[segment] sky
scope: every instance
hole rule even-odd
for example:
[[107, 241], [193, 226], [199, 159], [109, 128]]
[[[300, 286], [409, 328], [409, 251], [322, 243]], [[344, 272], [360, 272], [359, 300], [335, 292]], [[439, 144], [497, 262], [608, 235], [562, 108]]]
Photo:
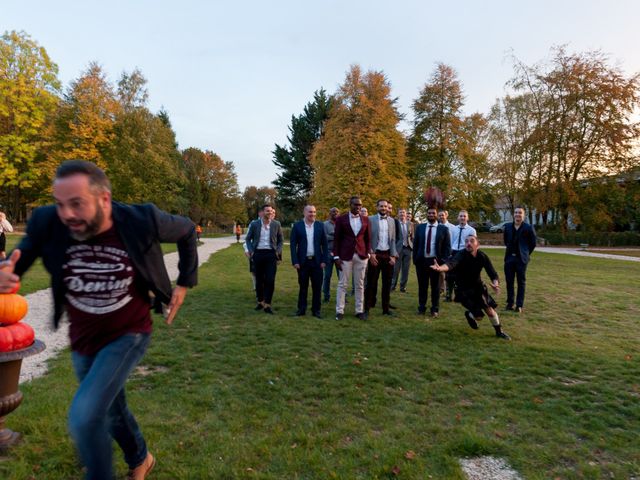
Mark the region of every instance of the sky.
[[124, 0], [56, 0], [0, 0], [0, 31], [25, 31], [46, 50], [59, 69], [59, 77], [65, 87], [94, 61], [100, 64], [114, 83], [123, 72], [139, 68], [148, 81], [150, 110], [167, 109], [181, 149], [192, 147], [215, 151], [226, 161], [233, 161], [241, 190], [250, 185], [269, 185], [278, 175], [271, 156], [275, 144], [286, 145], [291, 116], [300, 114], [319, 87], [335, 93], [351, 64], [358, 64], [365, 70], [383, 71], [389, 80], [400, 111], [407, 117], [400, 128], [408, 130], [412, 104], [439, 61], [456, 68], [466, 97], [464, 112], [486, 112], [505, 91], [505, 84], [513, 75], [513, 56], [528, 65], [548, 59], [552, 46], [567, 45], [569, 52], [601, 50], [628, 75], [640, 72], [640, 2], [636, 0], [475, 1], [387, 0], [266, 1]]

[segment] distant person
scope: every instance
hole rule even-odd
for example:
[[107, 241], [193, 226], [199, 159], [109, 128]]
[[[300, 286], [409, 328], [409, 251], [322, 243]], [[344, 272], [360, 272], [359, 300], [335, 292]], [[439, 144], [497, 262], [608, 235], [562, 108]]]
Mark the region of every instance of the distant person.
[[265, 204], [261, 209], [263, 213], [262, 218], [251, 223], [247, 232], [245, 239], [247, 250], [254, 263], [256, 282], [256, 294], [257, 302], [255, 310], [262, 310], [268, 314], [273, 314], [272, 302], [275, 286], [275, 281], [277, 270], [277, 266], [282, 257], [283, 235], [280, 223], [273, 219], [273, 209], [270, 204]]
[[[105, 173], [92, 162], [72, 160], [61, 163], [56, 171], [52, 189], [55, 204], [35, 209], [27, 225], [26, 234], [8, 259], [0, 264], [0, 292], [6, 292], [14, 287], [20, 276], [40, 257], [51, 276], [55, 328], [65, 311], [70, 323], [71, 359], [79, 384], [69, 409], [68, 427], [89, 479], [112, 479], [112, 444], [114, 439], [123, 451], [131, 479], [144, 479], [157, 462], [149, 451], [141, 430], [128, 407], [125, 394], [126, 381], [144, 355], [151, 339], [152, 326], [150, 293], [154, 295], [156, 310], [166, 304], [166, 323], [171, 324], [185, 297], [187, 289], [197, 284], [197, 243], [194, 223], [187, 218], [168, 214], [151, 204], [131, 205], [112, 201], [110, 183]], [[176, 243], [179, 255], [177, 284], [173, 289], [164, 264], [161, 243]]]
[[331, 280], [334, 268], [336, 269], [336, 275], [339, 276], [339, 272], [333, 261], [334, 251], [334, 245], [335, 223], [336, 219], [339, 215], [339, 208], [334, 207], [329, 210], [329, 218], [324, 223], [324, 227], [330, 253], [330, 256], [324, 271], [323, 282], [323, 301], [326, 303], [330, 302]]
[[426, 314], [426, 306], [429, 286], [431, 289], [431, 307], [430, 312], [432, 317], [439, 317], [440, 273], [430, 268], [435, 263], [443, 264], [450, 255], [450, 235], [448, 227], [437, 222], [437, 208], [429, 207], [427, 211], [427, 223], [423, 223], [417, 226], [415, 236], [413, 254], [413, 260], [416, 270], [419, 291], [418, 296], [418, 313], [422, 315]]
[[8, 221], [4, 212], [0, 212], [0, 259], [6, 259], [6, 237], [5, 232], [13, 232], [13, 228], [10, 222]]
[[330, 258], [328, 244], [323, 222], [316, 221], [316, 208], [312, 205], [306, 205], [303, 212], [304, 219], [295, 223], [291, 231], [291, 257], [293, 267], [297, 270], [299, 287], [299, 291], [296, 316], [304, 316], [306, 313], [309, 282], [311, 282], [312, 292], [312, 315], [317, 318], [321, 318], [321, 290], [324, 270]]
[[196, 228], [196, 230], [197, 240], [200, 241], [202, 236], [203, 230], [202, 226], [199, 224], [197, 224], [195, 228]]
[[358, 319], [366, 320], [364, 297], [364, 281], [367, 263], [369, 258], [370, 238], [369, 221], [367, 217], [361, 215], [362, 202], [359, 197], [355, 196], [350, 199], [350, 211], [336, 219], [334, 242], [334, 261], [340, 271], [336, 302], [336, 319], [341, 321], [344, 317], [345, 297], [352, 274], [355, 282], [355, 312]]
[[242, 233], [242, 226], [241, 228], [240, 224], [236, 224], [235, 231], [236, 238], [238, 244], [240, 241], [240, 240]]
[[[505, 224], [503, 235], [504, 244], [506, 247], [504, 267], [506, 286], [507, 284], [507, 293], [506, 310], [515, 311], [522, 314], [524, 304], [526, 280], [526, 270], [532, 253], [536, 246], [537, 240], [535, 231], [532, 226], [524, 222], [524, 218], [525, 212], [523, 207], [518, 206], [514, 209], [513, 222]], [[517, 295], [514, 302], [514, 279], [517, 279]]]
[[400, 286], [400, 292], [406, 293], [406, 287], [408, 280], [412, 254], [414, 231], [414, 225], [410, 220], [405, 208], [398, 211], [398, 219], [401, 227], [397, 233], [398, 239], [398, 261], [395, 263], [391, 289], [395, 290], [399, 280]]
[[[438, 223], [446, 226], [449, 230], [451, 238], [453, 237], [454, 231], [455, 226], [448, 221], [449, 212], [445, 209], [438, 210]], [[443, 273], [441, 273], [440, 282], [440, 294], [444, 293], [449, 289], [447, 280], [447, 276]], [[451, 301], [446, 299], [445, 295], [445, 301]]]
[[[477, 236], [476, 230], [468, 224], [469, 217], [467, 210], [460, 210], [458, 217], [458, 225], [454, 226], [452, 230], [451, 247], [451, 258], [459, 252], [465, 249], [465, 242], [467, 237], [471, 235]], [[451, 302], [452, 298], [452, 294], [454, 290], [456, 273], [452, 271], [446, 272], [446, 292], [445, 301]]]
[[495, 292], [499, 294], [499, 278], [488, 256], [483, 252], [479, 250], [479, 241], [475, 235], [468, 235], [465, 242], [465, 249], [460, 251], [443, 265], [433, 264], [431, 268], [439, 272], [448, 272], [452, 270], [456, 272], [456, 301], [460, 303], [466, 308], [465, 317], [470, 327], [474, 329], [478, 329], [477, 321], [487, 314], [494, 328], [496, 337], [507, 340], [511, 339], [509, 335], [503, 332], [496, 309], [498, 305], [488, 292], [486, 285], [482, 282], [481, 273], [483, 268], [492, 281], [491, 286]]

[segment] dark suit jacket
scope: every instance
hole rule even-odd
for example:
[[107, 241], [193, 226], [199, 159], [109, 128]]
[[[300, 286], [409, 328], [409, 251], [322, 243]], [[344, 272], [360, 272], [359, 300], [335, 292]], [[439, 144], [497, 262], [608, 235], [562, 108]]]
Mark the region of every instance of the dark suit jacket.
[[[520, 258], [525, 265], [530, 261], [530, 254], [535, 250], [537, 239], [534, 228], [530, 224], [523, 222], [519, 228], [520, 232], [518, 244], [520, 254]], [[516, 232], [513, 222], [505, 225], [503, 235], [504, 245], [506, 246], [510, 245]], [[507, 254], [505, 252], [505, 259], [507, 258]]]
[[[290, 241], [290, 245], [292, 264], [303, 265], [306, 259], [307, 245], [307, 240], [306, 229], [304, 219], [295, 223], [291, 231]], [[314, 262], [318, 267], [323, 263], [325, 264], [329, 262], [329, 252], [327, 238], [323, 222], [314, 221], [314, 233], [313, 237], [314, 249]]]
[[356, 237], [353, 232], [349, 218], [350, 212], [340, 216], [336, 219], [334, 239], [334, 246], [333, 250], [334, 256], [339, 256], [342, 261], [352, 261], [354, 255], [356, 252], [361, 259], [367, 259], [370, 248], [370, 234], [368, 217], [361, 216], [362, 226]]
[[[262, 222], [261, 218], [252, 222], [249, 226], [245, 239], [248, 251], [252, 254], [254, 253], [260, 240], [260, 237]], [[271, 248], [275, 251], [278, 258], [281, 258], [283, 243], [283, 234], [281, 224], [275, 220], [270, 221], [270, 240]]]
[[[156, 303], [156, 311], [161, 310], [161, 303], [169, 303], [172, 292], [171, 283], [164, 264], [161, 243], [177, 243], [180, 260], [177, 285], [189, 287], [196, 285], [198, 263], [195, 224], [186, 217], [171, 215], [160, 210], [154, 204], [132, 205], [112, 202], [112, 215], [114, 224], [119, 235], [136, 270], [150, 291], [154, 292]], [[38, 257], [42, 257], [44, 265], [51, 276], [51, 283], [54, 300], [54, 325], [56, 329], [63, 311], [66, 288], [63, 282], [63, 266], [71, 239], [68, 228], [62, 223], [57, 214], [55, 205], [36, 208], [27, 225], [26, 235], [16, 248], [21, 249], [21, 256], [15, 267], [15, 274], [22, 275]]]
[[[436, 249], [435, 256], [439, 264], [442, 264], [450, 255], [450, 251], [451, 247], [450, 242], [450, 234], [449, 229], [445, 225], [437, 224], [436, 233]], [[415, 236], [413, 244], [413, 260], [414, 264], [417, 263], [418, 259], [425, 257], [425, 250], [427, 231], [427, 223], [423, 223], [416, 226]]]

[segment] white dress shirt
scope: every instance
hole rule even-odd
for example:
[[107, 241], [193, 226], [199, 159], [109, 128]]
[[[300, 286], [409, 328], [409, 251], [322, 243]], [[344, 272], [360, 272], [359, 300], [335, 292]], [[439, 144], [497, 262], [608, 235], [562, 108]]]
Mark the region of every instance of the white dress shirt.
[[261, 225], [260, 238], [258, 244], [255, 248], [259, 250], [264, 249], [272, 249], [270, 235], [270, 227], [271, 223], [265, 225], [265, 223], [261, 221]]
[[306, 256], [309, 257], [314, 256], [314, 223], [308, 224], [304, 221], [306, 232], [307, 243], [307, 247]]
[[[428, 258], [432, 257], [436, 257], [436, 236], [438, 223], [436, 222], [432, 224], [430, 223], [426, 223], [425, 240], [425, 257]], [[427, 253], [427, 240], [429, 237], [429, 232], [431, 226], [431, 239], [429, 253]]]
[[461, 225], [455, 226], [453, 231], [451, 235], [451, 249], [456, 251], [464, 249], [466, 240], [470, 235], [476, 235], [476, 230], [472, 227], [468, 225], [463, 226]]
[[362, 227], [362, 221], [360, 215], [354, 215], [350, 213], [349, 212], [349, 216], [351, 227], [355, 235], [357, 236]]
[[389, 230], [388, 217], [381, 217], [378, 213], [379, 224], [378, 235], [378, 239], [377, 250], [382, 251], [389, 251], [390, 247], [389, 242]]

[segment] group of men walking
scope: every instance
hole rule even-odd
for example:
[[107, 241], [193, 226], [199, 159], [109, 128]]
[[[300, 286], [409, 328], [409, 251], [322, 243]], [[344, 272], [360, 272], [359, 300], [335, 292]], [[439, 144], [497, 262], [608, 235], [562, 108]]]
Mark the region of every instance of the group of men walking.
[[[375, 216], [364, 215], [361, 198], [350, 197], [348, 213], [341, 215], [336, 207], [330, 209], [328, 221], [316, 221], [316, 208], [312, 205], [305, 206], [303, 219], [294, 224], [291, 233], [291, 261], [298, 274], [299, 290], [296, 316], [306, 315], [309, 283], [312, 291], [311, 314], [321, 319], [321, 296], [329, 303], [331, 279], [335, 268], [338, 274], [335, 319], [344, 319], [346, 299], [349, 292], [353, 292], [356, 318], [367, 320], [371, 309], [377, 305], [379, 282], [382, 315], [394, 316], [390, 293], [399, 286], [400, 292], [406, 293], [411, 262], [415, 265], [418, 288], [418, 313], [425, 316], [428, 312], [433, 317], [439, 317], [440, 295], [444, 292], [445, 302], [454, 300], [465, 307], [465, 317], [472, 328], [478, 328], [477, 320], [487, 314], [499, 338], [510, 338], [502, 330], [495, 303], [481, 279], [481, 270], [485, 270], [492, 282], [490, 286], [496, 292], [500, 291], [498, 275], [487, 255], [479, 250], [477, 232], [469, 223], [468, 211], [459, 211], [457, 226], [448, 222], [448, 212], [430, 206], [427, 211], [427, 222], [415, 225], [405, 209], [400, 209], [396, 218], [391, 215], [393, 205], [385, 199], [377, 200]], [[276, 266], [282, 254], [283, 235], [281, 225], [271, 217], [271, 206], [264, 205], [261, 218], [250, 224], [246, 238], [246, 251], [253, 260], [256, 276], [257, 309], [270, 314]], [[506, 249], [504, 269], [507, 285], [507, 310], [523, 311], [527, 264], [536, 244], [535, 231], [524, 220], [524, 209], [518, 206], [514, 212], [514, 221], [506, 225], [503, 236]], [[515, 295], [515, 279], [519, 287]]]

